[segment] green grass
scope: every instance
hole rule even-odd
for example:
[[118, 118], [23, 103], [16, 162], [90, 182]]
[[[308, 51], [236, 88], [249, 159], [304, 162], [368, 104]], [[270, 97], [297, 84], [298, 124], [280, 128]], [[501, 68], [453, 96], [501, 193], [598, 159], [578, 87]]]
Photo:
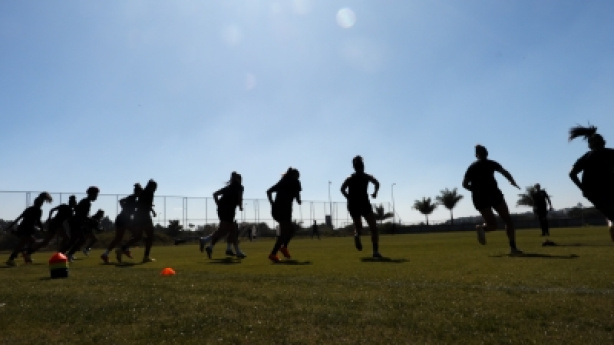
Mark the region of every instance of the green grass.
[[[518, 244], [526, 256], [510, 258], [504, 232], [488, 233], [486, 246], [479, 246], [473, 232], [385, 236], [381, 237], [381, 251], [387, 260], [371, 261], [368, 236], [363, 237], [364, 252], [356, 252], [351, 238], [296, 239], [289, 245], [295, 260], [282, 264], [269, 264], [267, 256], [273, 242], [269, 239], [241, 243], [249, 258], [241, 260], [225, 259], [223, 244], [216, 246], [213, 261], [199, 252], [196, 244], [152, 248], [155, 263], [138, 264], [142, 249], [136, 248], [134, 265], [103, 265], [99, 259], [100, 250], [71, 264], [69, 279], [50, 279], [47, 261], [51, 253], [34, 254], [35, 264], [8, 268], [0, 265], [0, 344], [371, 344], [599, 344], [614, 343], [614, 247], [605, 228], [552, 229], [552, 238], [559, 246], [542, 248], [538, 230], [518, 231]], [[163, 278], [159, 273], [165, 267], [175, 268], [177, 275]]]

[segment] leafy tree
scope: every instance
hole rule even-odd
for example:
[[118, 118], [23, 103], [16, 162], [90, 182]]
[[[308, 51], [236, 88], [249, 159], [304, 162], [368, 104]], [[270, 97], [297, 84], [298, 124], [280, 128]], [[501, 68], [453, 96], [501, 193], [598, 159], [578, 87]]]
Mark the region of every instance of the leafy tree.
[[101, 220], [100, 222], [100, 226], [103, 231], [108, 231], [113, 229], [114, 225], [113, 220], [112, 222], [108, 216], [104, 216]]
[[167, 234], [172, 237], [175, 236], [179, 235], [179, 233], [183, 230], [183, 226], [181, 225], [179, 220], [169, 220], [169, 223], [167, 229]]
[[450, 211], [451, 219], [451, 225], [454, 221], [453, 213], [453, 209], [457, 204], [464, 196], [457, 193], [457, 187], [450, 191], [447, 187], [446, 189], [440, 191], [440, 195], [436, 197], [437, 202], [442, 205]]
[[432, 201], [433, 200], [429, 197], [423, 197], [422, 200], [415, 200], [413, 207], [413, 208], [417, 210], [424, 215], [425, 215], [426, 219], [426, 224], [429, 225], [428, 219], [428, 215], [430, 215], [436, 208], [438, 204], [437, 203]]
[[303, 226], [303, 221], [301, 221], [294, 219], [293, 221], [292, 219], [293, 227], [296, 231], [298, 231], [303, 229], [302, 224]]
[[383, 221], [394, 216], [392, 212], [385, 212], [385, 210], [382, 204], [378, 205], [380, 206], [374, 206], [374, 213], [375, 219], [379, 222], [380, 226], [382, 222]]
[[518, 194], [519, 198], [516, 204], [516, 206], [521, 206], [532, 207], [534, 206], [534, 202], [533, 195], [536, 191], [536, 189], [534, 185], [533, 186], [529, 186], [525, 188], [525, 193]]

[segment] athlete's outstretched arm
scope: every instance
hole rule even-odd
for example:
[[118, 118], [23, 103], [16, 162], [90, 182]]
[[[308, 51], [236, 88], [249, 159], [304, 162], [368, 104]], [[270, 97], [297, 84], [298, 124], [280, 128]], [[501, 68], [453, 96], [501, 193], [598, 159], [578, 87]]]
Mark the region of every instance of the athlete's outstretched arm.
[[512, 176], [508, 171], [501, 167], [496, 170], [499, 172], [509, 181], [511, 185], [517, 187], [515, 188], [521, 189], [517, 184]]
[[60, 206], [57, 206], [51, 209], [50, 210], [49, 212], [47, 221], [51, 219], [52, 217], [52, 213], [56, 211], [58, 211], [58, 210]]
[[271, 205], [272, 204], [274, 203], [272, 196], [273, 192], [277, 191], [276, 190], [274, 185], [273, 187], [269, 188], [266, 193], [267, 193], [267, 197]]
[[575, 166], [573, 166], [572, 169], [569, 174], [570, 179], [571, 179], [578, 188], [582, 191], [583, 191], [582, 185], [578, 175], [582, 170], [583, 169], [578, 168]]
[[468, 174], [466, 174], [463, 179], [462, 185], [463, 187], [464, 188], [470, 191], [472, 191], [472, 189], [470, 181], [467, 175]]
[[347, 178], [343, 183], [340, 189], [341, 193], [343, 194], [346, 199], [349, 198], [348, 192], [347, 191], [349, 183]]
[[24, 217], [25, 210], [22, 214], [11, 223], [10, 223], [6, 229], [7, 230], [12, 228], [18, 221]]
[[239, 193], [239, 197], [238, 200], [239, 206], [238, 204], [240, 211], [243, 211], [243, 191], [242, 189]]
[[372, 196], [374, 198], [376, 198], [379, 190], [380, 185], [378, 180], [372, 176], [371, 177], [370, 181], [373, 183], [375, 188], [373, 193]]
[[549, 205], [550, 210], [552, 210], [553, 209], [550, 197], [549, 196], [546, 192], [545, 195], [547, 201]]
[[221, 189], [220, 189], [213, 193], [214, 202], [215, 202], [217, 206], [219, 202], [219, 197], [222, 193], [223, 195], [223, 190], [224, 188]]

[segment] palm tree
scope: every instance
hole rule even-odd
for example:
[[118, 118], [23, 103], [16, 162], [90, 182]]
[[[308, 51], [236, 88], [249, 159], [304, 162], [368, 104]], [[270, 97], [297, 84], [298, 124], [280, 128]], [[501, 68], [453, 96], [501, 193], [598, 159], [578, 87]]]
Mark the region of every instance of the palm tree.
[[422, 200], [415, 200], [413, 207], [413, 208], [417, 210], [421, 213], [425, 215], [426, 219], [426, 225], [429, 225], [428, 220], [428, 215], [432, 213], [434, 211], [438, 204], [437, 203], [433, 203], [430, 197], [423, 197]]
[[457, 193], [457, 187], [450, 191], [447, 187], [446, 189], [442, 190], [440, 195], [436, 197], [437, 202], [442, 205], [450, 211], [451, 217], [451, 224], [453, 224], [453, 209], [457, 204], [464, 196]]
[[534, 203], [533, 196], [536, 191], [536, 189], [534, 185], [533, 186], [529, 186], [525, 188], [525, 193], [519, 194], [518, 193], [519, 198], [516, 204], [516, 206], [522, 206], [533, 207]]
[[374, 214], [375, 218], [379, 223], [381, 226], [382, 221], [387, 219], [393, 217], [393, 213], [391, 212], [385, 212], [384, 206], [380, 204], [379, 206], [374, 206], [375, 213]]

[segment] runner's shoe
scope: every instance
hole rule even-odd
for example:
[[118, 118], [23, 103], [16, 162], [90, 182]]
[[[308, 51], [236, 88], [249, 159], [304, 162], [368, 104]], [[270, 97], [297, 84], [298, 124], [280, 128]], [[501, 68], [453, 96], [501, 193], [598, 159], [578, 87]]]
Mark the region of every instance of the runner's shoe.
[[32, 261], [31, 256], [27, 251], [23, 251], [22, 254], [24, 261], [27, 264], [32, 264]]
[[382, 255], [378, 252], [374, 252], [373, 254], [373, 258], [376, 258], [381, 259], [382, 257]]
[[360, 237], [359, 235], [354, 235], [354, 242], [355, 246], [358, 251], [362, 251], [363, 248]]
[[290, 252], [289, 252], [287, 247], [284, 247], [280, 248], [280, 250], [285, 258], [288, 259], [292, 258], [291, 257]]
[[235, 256], [235, 253], [231, 250], [226, 250], [225, 254], [228, 256]]
[[236, 257], [242, 259], [247, 257], [245, 253], [241, 252], [238, 252], [236, 255]]
[[105, 264], [109, 264], [109, 258], [107, 254], [103, 253], [100, 257]]
[[205, 250], [209, 259], [213, 258], [212, 257], [212, 248], [210, 247], [205, 247]]
[[268, 258], [274, 263], [279, 263], [280, 261], [279, 257], [277, 255], [271, 254], [270, 254]]
[[144, 263], [154, 262], [157, 261], [153, 258], [148, 257], [150, 256], [145, 256], [142, 261]]
[[81, 252], [83, 252], [85, 256], [89, 256], [89, 253], [91, 249], [89, 248], [85, 248], [81, 250], [83, 251]]
[[480, 244], [485, 245], [486, 243], [485, 230], [483, 225], [477, 225], [476, 228], [477, 235], [478, 241]]
[[523, 254], [523, 252], [522, 251], [517, 249], [518, 248], [512, 248], [510, 252], [510, 256], [518, 256]]
[[123, 251], [123, 255], [124, 255], [129, 258], [132, 259], [133, 259], [132, 254], [131, 256], [131, 251], [127, 249], [126, 249], [124, 250]]

